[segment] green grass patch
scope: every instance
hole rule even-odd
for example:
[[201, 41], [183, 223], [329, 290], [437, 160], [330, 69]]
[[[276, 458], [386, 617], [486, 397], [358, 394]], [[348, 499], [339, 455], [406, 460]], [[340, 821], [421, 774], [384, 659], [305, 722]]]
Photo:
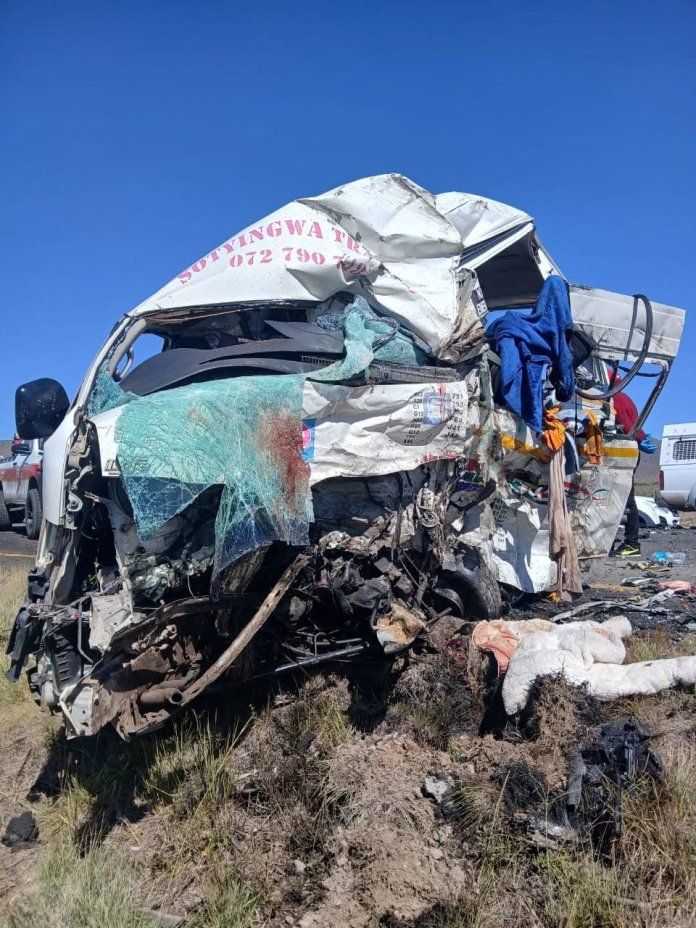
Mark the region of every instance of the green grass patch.
[[14, 915], [8, 923], [8, 928], [80, 928], [155, 928], [159, 923], [143, 914], [131, 866], [124, 858], [102, 847], [81, 859], [74, 849], [60, 845], [39, 868], [35, 891], [27, 902], [26, 909], [22, 914]]
[[627, 654], [626, 663], [632, 663], [684, 656], [696, 656], [696, 635], [688, 635], [677, 641], [672, 640], [667, 629], [663, 628], [658, 628], [654, 630], [639, 632], [625, 640]]
[[27, 574], [25, 569], [17, 567], [8, 568], [3, 564], [0, 568], [0, 710], [5, 711], [9, 709], [16, 708], [31, 699], [26, 683], [22, 680], [16, 684], [12, 683], [5, 678], [5, 672], [9, 666], [9, 659], [5, 652], [11, 627], [20, 606], [26, 596]]

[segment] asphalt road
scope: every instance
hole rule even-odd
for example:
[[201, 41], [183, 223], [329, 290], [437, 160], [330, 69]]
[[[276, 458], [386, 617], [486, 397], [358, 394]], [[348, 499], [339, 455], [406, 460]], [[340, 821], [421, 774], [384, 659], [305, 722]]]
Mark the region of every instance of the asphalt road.
[[28, 539], [20, 527], [15, 530], [0, 532], [0, 570], [6, 565], [24, 565], [30, 567], [34, 559], [36, 550], [36, 542]]

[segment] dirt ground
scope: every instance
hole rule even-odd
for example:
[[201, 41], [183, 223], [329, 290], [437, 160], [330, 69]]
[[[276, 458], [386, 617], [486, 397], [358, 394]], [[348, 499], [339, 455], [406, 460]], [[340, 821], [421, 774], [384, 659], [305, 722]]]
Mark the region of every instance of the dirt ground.
[[[503, 717], [496, 673], [463, 636], [442, 636], [438, 648], [428, 645], [388, 667], [382, 664], [300, 679], [277, 689], [200, 707], [169, 729], [127, 744], [108, 734], [83, 742], [67, 741], [58, 723], [38, 712], [24, 686], [0, 685], [0, 831], [8, 836], [18, 815], [30, 812], [39, 833], [0, 849], [0, 923], [11, 928], [253, 928], [493, 928], [500, 925], [581, 928], [685, 928], [696, 923], [696, 698], [692, 692], [671, 692], [602, 705], [555, 679], [537, 690], [528, 711], [513, 719]], [[570, 770], [582, 745], [595, 743], [599, 725], [627, 717], [648, 727], [661, 772], [633, 780], [622, 795], [621, 837], [614, 836], [617, 805], [613, 775], [599, 779], [571, 822], [565, 812]], [[632, 640], [629, 660], [696, 653], [695, 602], [683, 600], [678, 616], [655, 613]], [[643, 558], [658, 550], [684, 551], [687, 559], [670, 576], [693, 581], [696, 571], [696, 531], [686, 528], [651, 533], [641, 541]], [[641, 573], [632, 562], [607, 558], [585, 593], [585, 600], [637, 596], [621, 580]], [[22, 570], [7, 571], [0, 562], [0, 604], [4, 635], [23, 588]], [[525, 606], [525, 618], [560, 608], [537, 600]]]
[[641, 529], [641, 557], [627, 560], [609, 557], [601, 560], [592, 573], [590, 582], [593, 586], [604, 583], [620, 584], [622, 578], [640, 573], [632, 569], [632, 565], [641, 560], [646, 560], [657, 551], [685, 552], [686, 558], [684, 564], [673, 567], [670, 573], [670, 579], [682, 579], [696, 582], [696, 512], [679, 512], [682, 525], [678, 528]]

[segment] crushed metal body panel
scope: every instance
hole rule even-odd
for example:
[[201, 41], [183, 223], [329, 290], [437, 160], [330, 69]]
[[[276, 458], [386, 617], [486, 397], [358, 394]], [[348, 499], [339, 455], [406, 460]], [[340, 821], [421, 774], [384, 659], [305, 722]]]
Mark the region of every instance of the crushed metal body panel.
[[[533, 229], [532, 217], [521, 211], [489, 199], [466, 194], [449, 193], [436, 196], [401, 175], [383, 175], [350, 183], [317, 197], [295, 201], [240, 232], [198, 260], [133, 311], [138, 316], [156, 310], [228, 304], [231, 292], [235, 303], [254, 303], [278, 300], [321, 302], [342, 291], [364, 295], [374, 307], [403, 325], [430, 348], [436, 357], [453, 359], [481, 336], [480, 298], [471, 271]], [[532, 279], [538, 290], [543, 278], [532, 269]]]
[[[44, 487], [46, 519], [26, 603], [10, 640], [14, 676], [28, 662], [31, 689], [46, 707], [62, 710], [73, 734], [90, 734], [111, 723], [124, 738], [157, 727], [203, 691], [332, 661], [406, 649], [444, 614], [492, 619], [501, 611], [501, 586], [535, 594], [561, 584], [559, 568], [549, 549], [550, 451], [548, 441], [504, 406], [498, 358], [486, 331], [495, 309], [530, 308], [551, 282], [564, 295], [568, 289], [525, 212], [471, 194], [431, 194], [404, 177], [387, 175], [351, 183], [319, 197], [298, 200], [239, 233], [199, 260], [122, 320], [94, 360], [69, 413], [46, 444]], [[577, 325], [557, 336], [581, 339], [572, 366], [579, 393], [560, 403], [548, 383], [538, 385], [565, 438], [566, 471], [561, 489], [581, 568], [587, 571], [611, 548], [630, 488], [638, 451], [635, 441], [616, 431], [604, 364], [649, 355], [668, 369], [678, 345], [684, 313], [661, 305], [637, 336], [630, 318], [631, 298], [572, 288], [569, 307], [579, 306]], [[143, 336], [161, 339], [161, 351], [140, 356]]]

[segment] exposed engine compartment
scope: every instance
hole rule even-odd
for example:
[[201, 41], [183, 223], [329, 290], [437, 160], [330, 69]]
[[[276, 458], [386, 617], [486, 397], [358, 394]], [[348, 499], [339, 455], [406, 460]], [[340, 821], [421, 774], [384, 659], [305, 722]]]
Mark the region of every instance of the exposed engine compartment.
[[[70, 493], [84, 503], [72, 513], [74, 531], [80, 533], [69, 586], [66, 572], [60, 579], [65, 606], [37, 602], [26, 607], [20, 627], [31, 619], [34, 636], [41, 621], [41, 656], [29, 679], [38, 700], [48, 707], [62, 706], [77, 733], [90, 733], [111, 722], [124, 737], [158, 726], [182, 703], [186, 688], [206, 671], [246, 625], [297, 552], [280, 543], [253, 550], [226, 569], [216, 601], [209, 598], [214, 547], [214, 521], [220, 493], [210, 489], [145, 543], [138, 536], [130, 504], [119, 479], [101, 477], [98, 443], [93, 439], [78, 442], [84, 450]], [[438, 461], [412, 472], [369, 478], [335, 479], [318, 484], [313, 491], [314, 524], [301, 571], [243, 659], [224, 678], [226, 682], [276, 674], [328, 661], [344, 660], [368, 651], [391, 654], [412, 644], [418, 635], [444, 614], [483, 618], [497, 617], [501, 598], [495, 577], [476, 549], [449, 541], [444, 557], [446, 510], [460, 480], [455, 463]], [[453, 507], [450, 518], [461, 513]]]

